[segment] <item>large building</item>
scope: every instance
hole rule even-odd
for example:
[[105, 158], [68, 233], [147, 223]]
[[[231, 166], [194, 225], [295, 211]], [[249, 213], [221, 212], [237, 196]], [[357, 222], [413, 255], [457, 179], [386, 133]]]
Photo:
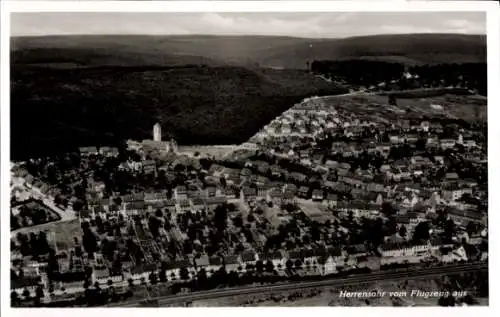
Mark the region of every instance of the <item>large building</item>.
[[178, 152], [178, 148], [177, 143], [173, 138], [168, 142], [167, 142], [166, 146], [167, 148], [167, 152], [171, 152], [176, 153]]
[[153, 140], [159, 142], [161, 142], [162, 137], [161, 132], [161, 125], [158, 123], [156, 123], [153, 128]]

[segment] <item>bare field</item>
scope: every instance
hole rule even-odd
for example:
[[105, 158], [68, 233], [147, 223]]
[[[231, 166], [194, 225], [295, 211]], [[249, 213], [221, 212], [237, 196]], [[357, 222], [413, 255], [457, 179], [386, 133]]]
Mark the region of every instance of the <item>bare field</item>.
[[[480, 96], [465, 96], [446, 94], [445, 95], [422, 98], [397, 98], [397, 108], [403, 110], [407, 114], [433, 116], [440, 116], [445, 115], [449, 117], [459, 118], [470, 121], [475, 120], [487, 121], [487, 103], [485, 98]], [[378, 104], [387, 106], [388, 100], [388, 96], [374, 95], [367, 95], [365, 96], [356, 96], [355, 101], [359, 104], [364, 99], [367, 104]], [[430, 105], [439, 105], [443, 110], [435, 109]]]
[[198, 152], [200, 156], [212, 156], [216, 158], [220, 158], [237, 148], [237, 145], [215, 145], [213, 146], [179, 146], [178, 149], [179, 152], [185, 154], [192, 156]]
[[362, 115], [366, 115], [379, 116], [382, 111], [388, 119], [417, 118], [426, 117], [462, 119], [468, 121], [481, 121], [486, 122], [487, 118], [487, 98], [477, 95], [466, 95], [444, 94], [439, 96], [408, 98], [397, 98], [397, 107], [388, 106], [388, 96], [373, 94], [364, 94], [362, 95], [349, 95], [333, 97], [327, 97], [323, 99], [325, 105], [333, 107]]

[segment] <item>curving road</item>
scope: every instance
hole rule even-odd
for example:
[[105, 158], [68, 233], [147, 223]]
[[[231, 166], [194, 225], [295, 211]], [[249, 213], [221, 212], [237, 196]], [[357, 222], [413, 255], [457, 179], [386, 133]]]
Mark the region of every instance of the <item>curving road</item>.
[[15, 237], [16, 233], [22, 233], [26, 234], [32, 232], [36, 232], [45, 230], [51, 228], [58, 223], [62, 223], [73, 220], [77, 218], [75, 213], [69, 210], [64, 210], [55, 205], [53, 201], [45, 195], [34, 189], [25, 186], [25, 181], [23, 178], [12, 176], [11, 179], [14, 185], [13, 187], [21, 187], [29, 193], [31, 197], [32, 197], [43, 202], [44, 205], [60, 216], [59, 220], [37, 225], [27, 227], [23, 227], [13, 231], [11, 231], [11, 237]]
[[[274, 292], [292, 291], [302, 289], [330, 286], [335, 287], [360, 284], [364, 283], [389, 280], [414, 279], [428, 278], [438, 276], [445, 274], [461, 273], [484, 270], [488, 270], [488, 264], [483, 262], [477, 262], [475, 263], [469, 263], [449, 265], [440, 267], [406, 270], [373, 272], [373, 273], [347, 277], [308, 282], [294, 282], [260, 286], [225, 289], [219, 289], [179, 295], [171, 295], [153, 298], [152, 299], [158, 301], [158, 306], [165, 306], [171, 304], [225, 297], [242, 295], [259, 294]], [[127, 302], [108, 305], [110, 307], [138, 307], [142, 300], [135, 300]]]

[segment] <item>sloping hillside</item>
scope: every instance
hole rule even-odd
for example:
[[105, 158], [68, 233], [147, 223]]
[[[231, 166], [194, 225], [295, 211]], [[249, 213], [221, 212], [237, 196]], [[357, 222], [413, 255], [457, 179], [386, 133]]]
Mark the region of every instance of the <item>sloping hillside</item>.
[[12, 38], [12, 92], [11, 96], [12, 150], [13, 159], [70, 149], [80, 145], [115, 142], [124, 138], [150, 138], [152, 124], [160, 119], [166, 130], [183, 144], [233, 144], [245, 141], [266, 123], [299, 100], [310, 95], [334, 94], [346, 91], [303, 70], [313, 60], [361, 59], [400, 60], [407, 64], [477, 61], [484, 62], [486, 47], [483, 37], [459, 35], [399, 35], [362, 37], [343, 39], [309, 39], [284, 37], [239, 36], [65, 36]]
[[349, 60], [364, 59], [403, 63], [409, 65], [452, 63], [479, 63], [486, 62], [486, 37], [477, 35], [447, 34], [406, 34], [404, 35], [384, 35], [357, 37], [335, 40], [317, 40], [310, 43], [297, 43], [292, 46], [277, 48], [270, 52], [260, 63], [267, 64], [278, 64], [286, 54], [294, 56], [294, 60], [286, 59], [289, 67], [300, 67], [304, 60]]
[[356, 37], [341, 39], [310, 39], [286, 37], [244, 36], [119, 36], [115, 35], [103, 36], [70, 36], [26, 37], [12, 38], [11, 45], [13, 50], [12, 61], [17, 64], [56, 63], [70, 63], [87, 66], [118, 65], [172, 65], [189, 63], [253, 65], [290, 68], [307, 68], [307, 61], [317, 60], [372, 59], [401, 62], [412, 65], [417, 64], [428, 64], [474, 62], [486, 62], [486, 37], [477, 35], [445, 34], [409, 34], [407, 35], [387, 35]]
[[304, 71], [296, 70], [255, 70], [239, 67], [210, 67], [192, 66], [187, 67], [144, 68], [134, 67], [79, 69], [33, 69], [13, 72], [11, 102], [12, 102], [11, 117], [12, 158], [18, 159], [61, 151], [67, 151], [83, 145], [117, 142], [126, 138], [140, 139], [151, 138], [152, 125], [157, 121], [163, 122], [163, 131], [173, 136], [182, 144], [233, 144], [245, 141], [273, 118], [306, 96], [347, 92]]

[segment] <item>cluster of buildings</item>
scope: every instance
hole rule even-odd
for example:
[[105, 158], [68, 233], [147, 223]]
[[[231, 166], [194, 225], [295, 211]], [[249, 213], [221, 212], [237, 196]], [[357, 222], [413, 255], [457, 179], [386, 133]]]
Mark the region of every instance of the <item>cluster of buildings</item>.
[[[389, 109], [386, 113], [376, 112], [376, 105], [367, 105], [365, 111], [350, 108], [347, 100], [327, 98], [310, 98], [283, 113], [250, 139], [238, 153], [204, 166], [195, 158], [183, 157], [174, 141], [162, 142], [160, 125], [153, 126], [153, 141], [128, 142], [129, 150], [136, 154], [136, 158], [124, 158], [115, 171], [151, 175], [151, 188], [122, 193], [110, 192], [108, 185], [94, 176], [87, 161], [98, 156], [101, 162], [118, 157], [118, 150], [112, 147], [80, 149], [81, 165], [87, 168], [79, 174], [86, 176], [85, 197], [68, 197], [67, 209], [72, 209], [76, 200], [85, 202], [75, 210], [75, 216], [98, 232], [100, 226], [118, 229], [99, 233], [100, 246], [92, 258], [79, 245], [70, 250], [60, 250], [58, 261], [72, 264], [58, 266], [85, 271], [84, 267], [90, 267], [92, 283], [128, 285], [128, 280], [147, 281], [153, 274], [164, 274], [167, 281], [195, 279], [203, 268], [209, 277], [221, 268], [240, 273], [259, 270], [284, 274], [293, 270], [306, 274], [325, 275], [365, 266], [374, 270], [397, 264], [485, 260], [487, 256], [487, 230], [486, 181], [479, 172], [486, 169], [486, 155], [483, 131], [471, 130], [443, 120], [402, 119], [401, 109]], [[375, 247], [352, 239], [360, 234], [359, 225], [367, 221], [395, 222], [396, 230], [384, 236], [383, 243]], [[17, 166], [12, 170], [26, 185], [53, 201], [62, 189], [42, 182], [43, 175], [33, 176], [23, 167]], [[82, 292], [83, 281], [64, 282], [52, 292]], [[428, 236], [424, 240], [411, 238], [421, 223], [428, 223]], [[125, 236], [142, 251], [140, 266], [129, 246], [121, 242]], [[115, 255], [105, 255], [102, 239], [115, 241]], [[25, 267], [36, 266], [43, 282], [43, 263], [25, 260]], [[442, 239], [448, 230], [439, 218], [444, 214], [445, 223], [454, 223], [450, 239]], [[224, 230], [218, 228], [222, 208], [226, 212]], [[112, 269], [118, 257], [121, 272]], [[71, 275], [87, 280], [89, 275]]]

